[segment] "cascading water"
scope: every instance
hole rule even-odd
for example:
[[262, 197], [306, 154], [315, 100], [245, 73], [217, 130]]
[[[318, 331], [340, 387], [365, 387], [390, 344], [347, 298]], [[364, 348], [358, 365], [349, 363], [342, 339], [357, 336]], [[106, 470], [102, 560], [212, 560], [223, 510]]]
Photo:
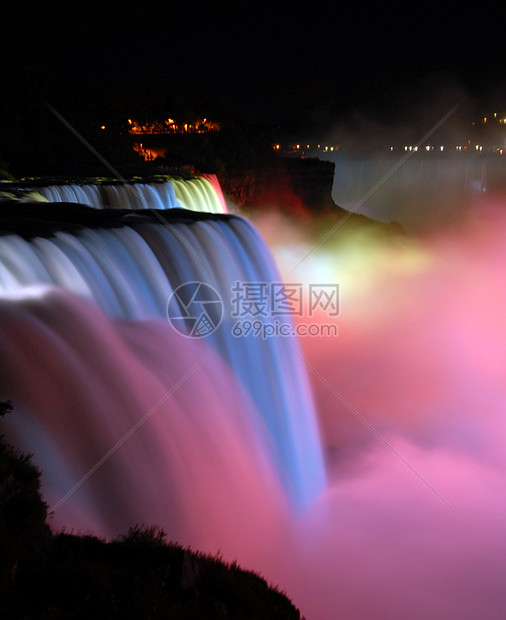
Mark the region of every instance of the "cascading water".
[[129, 184], [108, 182], [99, 183], [73, 182], [35, 187], [33, 190], [49, 202], [64, 202], [82, 204], [98, 209], [128, 209], [135, 210], [149, 208], [159, 210], [182, 208], [200, 212], [223, 213], [228, 210], [216, 175], [209, 174], [203, 176], [188, 178], [172, 178], [168, 180], [148, 182], [137, 182]]
[[[17, 411], [6, 423], [9, 438], [20, 448], [33, 454], [43, 473], [43, 493], [50, 506], [56, 506], [52, 524], [114, 536], [134, 523], [157, 523], [180, 542], [215, 552], [220, 548], [232, 554], [245, 547], [245, 532], [261, 531], [263, 544], [273, 537], [282, 514], [307, 506], [325, 487], [325, 474], [318, 430], [307, 381], [297, 356], [298, 344], [294, 338], [280, 337], [265, 341], [252, 335], [234, 338], [231, 299], [235, 282], [280, 282], [280, 277], [261, 239], [251, 224], [240, 216], [195, 214], [178, 208], [163, 212], [162, 222], [154, 211], [101, 211], [73, 204], [2, 204], [0, 251], [2, 398], [12, 400]], [[176, 331], [167, 320], [167, 302], [180, 285], [203, 282], [218, 294], [224, 317], [215, 331], [204, 338], [191, 338]], [[250, 535], [252, 553], [258, 553], [259, 539]], [[229, 542], [221, 541], [225, 530]]]
[[[12, 399], [16, 410], [1, 421], [10, 439], [42, 467], [45, 497], [54, 512], [51, 525], [113, 536], [136, 522], [163, 526], [174, 540], [254, 569], [284, 590], [309, 620], [336, 618], [502, 620], [506, 606], [504, 583], [506, 498], [504, 341], [506, 337], [504, 271], [506, 264], [504, 196], [483, 200], [460, 221], [427, 237], [378, 238], [357, 230], [320, 243], [304, 227], [269, 212], [256, 221], [288, 283], [294, 281], [293, 265], [300, 283], [339, 282], [343, 302], [338, 337], [301, 339], [302, 356], [310, 369], [318, 417], [318, 434], [304, 375], [297, 364], [298, 344], [290, 339], [230, 338], [229, 297], [231, 282], [280, 277], [255, 230], [243, 218], [227, 215], [205, 215], [179, 210], [153, 212], [88, 208], [77, 205], [12, 204], [2, 208], [0, 334], [1, 399]], [[169, 323], [176, 286], [192, 277], [210, 284], [224, 299], [224, 317], [217, 330], [203, 338], [184, 337]], [[325, 451], [326, 472], [323, 468], [319, 434]]]
[[466, 153], [426, 152], [424, 144], [417, 152], [400, 150], [390, 153], [368, 157], [348, 156], [342, 153], [329, 154], [323, 153], [320, 158], [334, 162], [335, 168], [332, 195], [335, 202], [342, 207], [385, 222], [396, 221], [411, 232], [434, 230], [453, 221], [481, 194], [494, 190], [494, 182], [502, 176], [502, 157], [493, 153]]

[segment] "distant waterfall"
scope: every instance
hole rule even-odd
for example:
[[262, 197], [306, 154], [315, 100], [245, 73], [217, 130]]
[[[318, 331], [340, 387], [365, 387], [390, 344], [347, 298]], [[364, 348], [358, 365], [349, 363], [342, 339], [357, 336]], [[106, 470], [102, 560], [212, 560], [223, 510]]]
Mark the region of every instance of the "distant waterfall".
[[498, 154], [456, 153], [451, 154], [419, 152], [415, 154], [403, 151], [374, 157], [351, 157], [344, 154], [322, 155], [324, 159], [335, 163], [332, 199], [341, 207], [377, 220], [386, 222], [395, 221], [401, 224], [406, 230], [414, 232], [437, 228], [457, 219], [478, 199], [486, 192], [493, 192], [496, 188], [495, 184], [504, 177], [504, 161]]

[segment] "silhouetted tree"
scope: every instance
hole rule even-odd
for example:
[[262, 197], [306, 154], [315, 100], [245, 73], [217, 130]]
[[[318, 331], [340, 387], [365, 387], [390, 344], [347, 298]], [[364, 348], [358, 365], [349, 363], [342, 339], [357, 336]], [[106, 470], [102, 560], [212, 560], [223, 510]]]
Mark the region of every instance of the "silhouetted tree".
[[[47, 516], [47, 507], [40, 494], [40, 471], [31, 463], [31, 456], [22, 454], [4, 440], [4, 436], [0, 434], [0, 570], [1, 580], [4, 587], [15, 581], [16, 573], [20, 563], [33, 560], [35, 556], [49, 539], [50, 531], [45, 521]], [[13, 410], [11, 402], [0, 402], [0, 416], [2, 417]]]

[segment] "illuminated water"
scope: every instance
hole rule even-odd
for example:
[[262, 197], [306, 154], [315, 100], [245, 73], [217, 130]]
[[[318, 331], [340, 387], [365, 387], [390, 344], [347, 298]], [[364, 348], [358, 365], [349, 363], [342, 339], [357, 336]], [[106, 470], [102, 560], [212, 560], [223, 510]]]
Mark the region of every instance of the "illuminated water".
[[64, 202], [77, 203], [100, 209], [104, 208], [123, 209], [144, 209], [148, 208], [160, 210], [176, 208], [183, 208], [195, 211], [217, 213], [227, 212], [227, 208], [216, 175], [207, 175], [188, 179], [174, 178], [170, 180], [154, 182], [137, 182], [129, 184], [117, 183], [71, 183], [43, 186], [35, 189], [41, 196], [50, 202]]
[[423, 144], [417, 153], [401, 150], [380, 156], [354, 157], [341, 153], [320, 155], [322, 159], [332, 161], [335, 165], [332, 197], [335, 203], [346, 209], [386, 222], [395, 221], [411, 232], [431, 230], [447, 225], [460, 216], [467, 207], [484, 193], [493, 192], [504, 185], [506, 162], [501, 156], [491, 153], [450, 153], [426, 152]]
[[279, 214], [260, 216], [257, 222], [285, 276], [308, 282], [339, 280], [341, 303], [338, 339], [304, 338], [303, 353], [314, 372], [310, 372], [327, 459], [330, 485], [303, 530], [307, 568], [301, 575], [293, 574], [292, 592], [308, 603], [309, 617], [322, 618], [501, 618], [506, 607], [506, 595], [502, 581], [506, 542], [505, 520], [506, 514], [506, 288], [503, 281], [506, 264], [506, 201], [504, 196], [477, 200], [461, 218], [431, 234], [388, 241], [365, 233], [343, 234], [339, 229], [309, 257], [319, 237]]
[[[426, 237], [386, 240], [360, 233], [334, 236], [308, 256], [320, 237], [284, 215], [268, 214], [255, 221], [287, 283], [340, 283], [339, 336], [331, 338], [276, 339], [232, 338], [227, 315], [217, 331], [203, 339], [184, 338], [165, 320], [165, 302], [177, 284], [197, 276], [224, 294], [232, 281], [281, 278], [256, 230], [242, 217], [223, 215], [185, 219], [179, 214], [165, 226], [152, 214], [123, 220], [124, 227], [69, 229], [44, 239], [3, 236], [1, 326], [2, 387], [0, 397], [13, 399], [16, 413], [8, 416], [8, 434], [21, 448], [33, 452], [44, 471], [44, 490], [49, 504], [57, 507], [51, 525], [116, 535], [135, 522], [162, 525], [174, 539], [257, 570], [288, 594], [308, 618], [502, 619], [506, 605], [504, 585], [506, 494], [506, 376], [505, 201], [501, 199], [480, 201], [459, 222]], [[299, 324], [329, 318], [298, 316]], [[307, 390], [311, 386], [317, 415]]]

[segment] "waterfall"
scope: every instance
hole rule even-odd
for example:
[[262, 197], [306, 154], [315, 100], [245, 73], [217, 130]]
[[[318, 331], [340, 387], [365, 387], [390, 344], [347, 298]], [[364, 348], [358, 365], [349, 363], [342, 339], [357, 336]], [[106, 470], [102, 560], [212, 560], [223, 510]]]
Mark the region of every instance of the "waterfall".
[[[15, 410], [2, 418], [1, 431], [42, 469], [42, 489], [53, 528], [113, 537], [135, 524], [161, 526], [174, 541], [257, 571], [285, 591], [308, 619], [323, 620], [336, 617], [405, 619], [503, 617], [506, 603], [503, 584], [506, 458], [506, 426], [504, 414], [506, 221], [503, 196], [491, 201], [488, 190], [472, 217], [432, 236], [385, 239], [359, 231], [318, 247], [318, 241], [271, 212], [256, 220], [290, 285], [293, 264], [307, 257], [298, 277], [307, 282], [339, 282], [343, 303], [339, 318], [339, 337], [301, 339], [303, 358], [311, 370], [311, 394], [299, 359], [299, 342], [291, 337], [261, 338], [234, 332], [236, 317], [233, 294], [240, 283], [279, 282], [281, 278], [256, 228], [245, 218], [228, 213], [204, 213], [178, 207], [170, 209], [95, 208], [77, 203], [0, 201], [0, 400], [11, 399]], [[269, 316], [255, 319], [269, 327]]]
[[494, 182], [503, 177], [503, 164], [501, 156], [491, 153], [430, 153], [420, 148], [421, 152], [413, 153], [404, 151], [367, 157], [350, 157], [341, 153], [321, 156], [335, 164], [332, 198], [340, 206], [374, 219], [387, 222], [396, 221], [410, 232], [432, 230], [445, 225], [462, 216], [471, 203], [481, 198], [482, 193], [495, 190]]
[[[325, 476], [318, 429], [307, 379], [298, 359], [298, 342], [294, 337], [234, 337], [231, 295], [236, 282], [280, 282], [280, 276], [259, 234], [249, 221], [238, 215], [201, 213], [176, 208], [166, 211], [97, 210], [89, 206], [51, 203], [7, 204], [0, 211], [0, 313], [2, 377], [0, 399], [13, 401], [15, 413], [6, 420], [7, 435], [19, 448], [34, 455], [34, 461], [42, 470], [43, 493], [50, 507], [55, 506], [54, 525], [114, 535], [136, 522], [156, 523], [185, 543], [218, 549], [224, 528], [233, 531], [243, 546], [244, 527], [273, 529], [273, 515], [304, 508], [324, 490]], [[217, 294], [222, 316], [213, 333], [194, 338], [177, 330], [167, 318], [176, 289], [187, 283], [200, 283]]]
[[194, 211], [216, 213], [222, 213], [228, 210], [216, 175], [210, 174], [202, 176], [189, 178], [172, 178], [168, 180], [149, 182], [133, 182], [128, 184], [115, 182], [93, 183], [87, 182], [82, 183], [72, 182], [61, 184], [50, 184], [36, 187], [35, 191], [49, 202], [66, 202], [87, 205], [96, 209], [128, 209], [135, 210], [149, 208], [159, 210], [178, 208], [183, 208]]

